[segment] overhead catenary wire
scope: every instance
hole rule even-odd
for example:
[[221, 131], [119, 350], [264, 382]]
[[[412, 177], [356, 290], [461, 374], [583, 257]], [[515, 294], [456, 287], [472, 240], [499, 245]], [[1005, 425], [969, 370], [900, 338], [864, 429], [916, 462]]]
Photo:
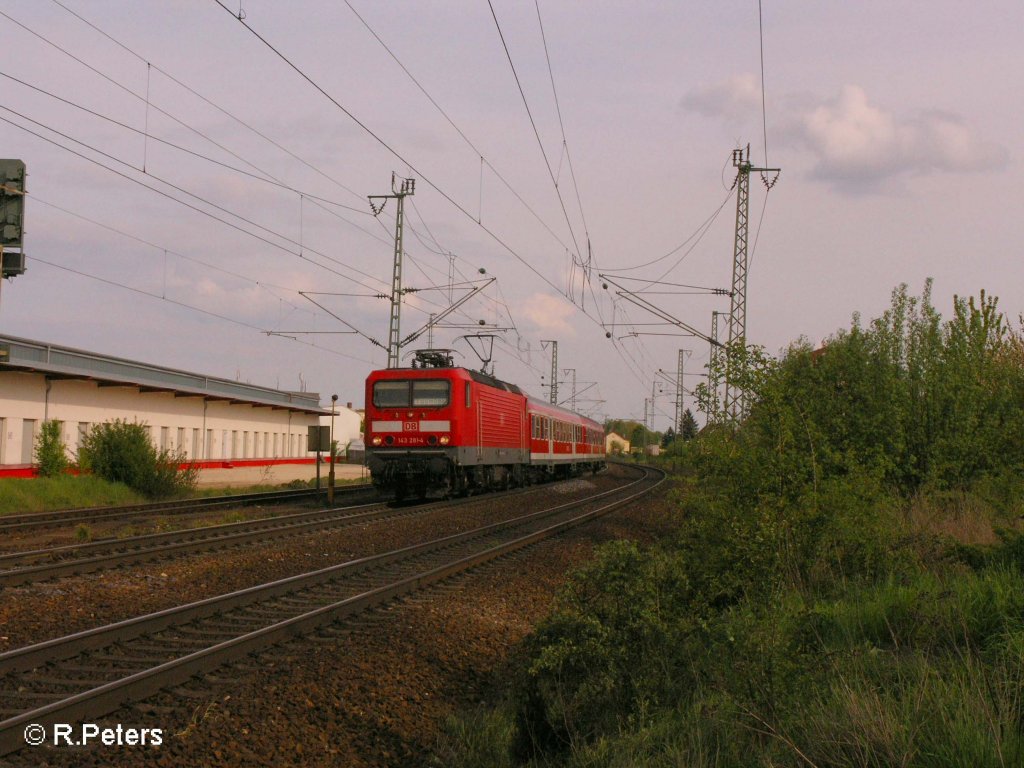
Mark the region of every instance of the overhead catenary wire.
[[[691, 243], [695, 238], [699, 240], [717, 218], [726, 205], [733, 196], [733, 190], [729, 189], [727, 194], [711, 214], [704, 219], [686, 239], [663, 255], [647, 262], [626, 267], [614, 268], [605, 268], [604, 271], [612, 273], [631, 271], [654, 265], [674, 255]], [[673, 264], [671, 268], [663, 274], [659, 280], [675, 269], [692, 252], [693, 248], [689, 248], [682, 258]]]
[[[511, 308], [508, 303], [504, 296], [503, 295], [500, 299], [495, 297], [494, 301], [500, 303], [503, 308], [502, 311], [507, 312], [509, 315], [511, 323], [511, 325], [515, 326], [515, 323], [513, 318], [512, 317], [512, 313]], [[425, 260], [421, 260], [419, 264], [428, 269], [433, 269], [433, 267], [432, 263], [428, 260], [424, 261]], [[494, 237], [497, 241], [501, 242], [501, 238], [496, 236], [492, 231], [491, 233], [488, 229], [487, 233], [491, 235], [490, 236]], [[55, 3], [61, 7], [66, 8], [70, 12], [75, 13], [64, 5], [54, 0]], [[267, 179], [263, 179], [263, 177], [261, 176], [254, 176], [255, 178], [259, 178], [262, 180], [267, 180], [269, 183], [269, 178], [272, 178], [268, 176], [267, 175]], [[433, 238], [433, 233], [429, 232], [430, 236], [429, 240], [433, 240], [436, 244], [436, 240], [437, 239]], [[300, 242], [297, 247], [304, 249], [304, 243]], [[515, 254], [516, 258], [520, 260], [520, 262], [524, 260], [517, 254]], [[597, 311], [600, 312], [600, 304], [594, 303], [597, 307]], [[502, 244], [505, 249], [510, 250], [508, 246], [503, 243]], [[551, 281], [546, 281], [547, 284], [553, 288], [555, 287], [549, 282]], [[591, 318], [593, 322], [593, 318], [588, 312], [587, 316]], [[378, 280], [376, 278], [372, 278], [372, 275], [367, 275], [370, 276], [374, 281]], [[488, 167], [492, 166], [493, 165], [488, 162], [487, 163]], [[253, 221], [254, 225], [259, 226], [259, 224], [254, 222]], [[46, 140], [51, 140], [44, 137], [40, 137]], [[154, 69], [159, 69], [154, 64]], [[425, 229], [429, 230], [429, 228], [425, 226], [424, 227]], [[152, 158], [151, 156], [151, 167], [152, 165]], [[583, 212], [581, 207], [581, 216]], [[593, 294], [593, 290], [591, 286], [591, 291]], [[257, 221], [259, 221], [259, 217], [257, 217]], [[430, 183], [428, 178], [427, 183]], [[295, 243], [295, 240], [290, 242]], [[535, 273], [538, 270], [534, 269]], [[140, 60], [145, 60], [141, 58], [140, 56]], [[162, 74], [166, 74], [167, 73], [163, 73], [161, 70]], [[426, 246], [424, 243], [424, 247], [426, 248]], [[185, 194], [187, 194], [186, 191], [185, 189]], [[74, 139], [69, 139], [72, 140], [76, 140]], [[174, 82], [178, 82], [180, 81], [176, 81]], [[101, 33], [104, 34], [105, 36], [105, 33]], [[79, 14], [74, 14], [77, 15]], [[97, 30], [98, 32], [98, 27]], [[289, 249], [284, 249], [287, 250]], [[426, 249], [429, 250], [431, 249]], [[437, 254], [440, 255], [442, 254]], [[425, 225], [425, 221], [424, 224]]]
[[[241, 24], [250, 33], [312, 87], [357, 125], [414, 174], [466, 217], [477, 224], [481, 229], [507, 252], [560, 295], [560, 289], [553, 282], [489, 227], [480, 222], [461, 204], [381, 137], [322, 87], [281, 51], [243, 19], [239, 19], [221, 0], [213, 1]], [[597, 319], [584, 308], [576, 305], [584, 316], [596, 325], [603, 328], [603, 320], [600, 316], [601, 311], [595, 295], [595, 305], [599, 315]], [[562, 202], [563, 214], [568, 215]], [[593, 285], [589, 289], [594, 296]]]
[[[275, 147], [317, 174], [362, 201], [364, 196], [347, 186], [253, 126], [236, 115], [197, 91], [164, 69], [156, 65], [152, 65], [155, 70], [174, 83], [252, 133]], [[58, 0], [51, 1], [139, 60], [149, 64], [148, 60], [116, 38]]]
[[546, 167], [555, 190], [577, 255], [582, 253], [574, 231], [556, 179], [537, 127], [535, 120], [513, 60], [491, 0], [487, 0], [494, 21], [504, 50], [515, 80]]
[[[277, 248], [345, 279], [372, 290], [370, 286], [353, 277], [308, 257], [305, 253], [297, 252], [210, 212], [104, 164], [99, 161], [4, 117], [0, 116], [0, 120], [134, 183], [271, 246]], [[168, 181], [149, 173], [145, 177], [159, 182], [177, 191], [293, 245], [300, 245], [294, 239], [268, 228]], [[132, 164], [113, 156], [1, 104], [0, 108], [51, 132], [138, 172], [142, 171]], [[307, 248], [307, 250], [356, 273], [384, 284], [383, 280], [343, 263], [319, 251]]]
[[265, 281], [257, 280], [249, 276], [238, 273], [178, 251], [158, 244], [110, 225], [71, 210], [67, 208], [41, 198], [36, 194], [32, 194], [33, 204], [41, 204], [93, 225], [104, 229], [154, 249], [200, 265], [204, 267], [243, 281], [251, 283], [267, 291], [275, 298], [284, 301], [298, 311], [307, 311], [272, 292], [276, 290], [298, 294], [297, 290]]
[[[33, 262], [61, 270], [114, 287], [120, 288], [144, 296], [166, 302], [173, 305], [265, 334], [270, 334], [267, 330], [247, 322], [223, 315], [132, 286], [85, 272], [41, 258], [33, 255]], [[374, 361], [354, 356], [320, 345], [315, 345], [290, 337], [286, 337], [291, 341], [310, 346], [314, 346], [319, 350], [345, 358], [374, 365]]]
[[[228, 111], [161, 68], [153, 66], [157, 71], [182, 88], [271, 144], [345, 191], [362, 200], [362, 196]], [[0, 14], [27, 32], [136, 99], [147, 103], [147, 111], [150, 105], [149, 100], [51, 40], [0, 10]], [[153, 104], [153, 109], [194, 134], [243, 163], [271, 181], [284, 185], [281, 181], [254, 163], [216, 141], [212, 137], [162, 108]], [[148, 60], [76, 12], [68, 8], [56, 0], [51, 1], [111, 41], [149, 67]], [[342, 216], [336, 211], [326, 207], [316, 200], [313, 204], [371, 237], [377, 237]]]
[[[404, 164], [421, 180], [462, 214], [473, 222], [507, 252], [550, 287], [560, 294], [558, 286], [526, 259], [488, 226], [478, 222], [468, 209], [456, 200], [430, 177], [418, 168], [329, 93], [267, 39], [243, 20], [239, 20], [233, 11], [221, 0], [213, 0], [218, 5], [280, 59], [299, 76], [357, 125], [400, 162]], [[582, 313], [596, 325], [601, 326], [601, 322], [581, 308]]]
[[585, 234], [589, 243], [589, 232], [583, 207], [576, 176], [569, 149], [560, 102], [553, 72], [550, 55], [539, 4], [539, 0], [535, 0], [535, 6], [537, 14], [538, 24], [540, 30], [555, 106], [562, 138], [562, 147], [570, 173]]
[[[348, 0], [346, 4], [360, 22], [381, 46], [419, 90], [460, 136], [469, 148], [480, 158], [481, 168], [481, 180], [480, 191], [482, 196], [482, 174], [485, 165], [525, 208], [552, 236], [562, 247], [568, 247], [559, 236], [510, 183], [507, 179], [468, 136], [395, 53], [392, 49]], [[482, 199], [478, 204], [478, 216], [473, 220], [481, 224], [479, 210], [482, 206]]]
[[[375, 290], [373, 287], [340, 272], [309, 257], [302, 252], [296, 252], [229, 221], [188, 203], [164, 191], [144, 183], [47, 137], [30, 130], [12, 121], [0, 116], [0, 120], [65, 150], [104, 169], [230, 227], [299, 258], [336, 275], [342, 277], [370, 290]], [[184, 189], [151, 174], [145, 176], [155, 180], [239, 219], [255, 226], [286, 241], [298, 245], [296, 241], [231, 212]], [[0, 109], [4, 109], [65, 138], [137, 171], [136, 167], [27, 117], [0, 104]], [[316, 250], [307, 248], [306, 250], [333, 261], [330, 257]], [[366, 273], [360, 273], [372, 279], [378, 279]], [[425, 303], [439, 305], [426, 299]], [[416, 308], [420, 311], [426, 313], [422, 308]]]
[[[269, 177], [245, 170], [161, 138], [139, 129], [33, 84], [4, 72], [0, 71], [0, 76], [71, 107], [123, 129], [145, 137], [162, 145], [268, 185], [301, 195], [305, 198], [317, 201], [363, 215], [370, 216], [373, 214], [363, 208], [356, 208], [294, 187]], [[145, 164], [139, 171], [146, 173]]]

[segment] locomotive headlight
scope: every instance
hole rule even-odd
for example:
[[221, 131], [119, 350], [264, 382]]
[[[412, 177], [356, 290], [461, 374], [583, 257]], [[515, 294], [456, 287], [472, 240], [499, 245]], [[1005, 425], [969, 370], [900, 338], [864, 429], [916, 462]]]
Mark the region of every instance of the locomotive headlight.
[[381, 445], [383, 439], [379, 436], [374, 436], [371, 441], [372, 445], [377, 446]]
[[439, 439], [440, 444], [445, 445], [449, 444], [451, 438], [447, 435], [442, 435]]

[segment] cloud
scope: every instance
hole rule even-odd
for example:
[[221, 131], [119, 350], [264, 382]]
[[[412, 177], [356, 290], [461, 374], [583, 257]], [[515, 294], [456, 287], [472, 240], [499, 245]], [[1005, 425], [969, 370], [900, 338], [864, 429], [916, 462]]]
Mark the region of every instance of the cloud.
[[[1009, 153], [1003, 146], [979, 137], [960, 115], [933, 109], [903, 116], [871, 103], [865, 89], [849, 83], [836, 96], [826, 99], [800, 94], [789, 94], [777, 99], [776, 120], [769, 124], [769, 137], [776, 136], [780, 143], [797, 147], [810, 152], [812, 177], [832, 184], [847, 191], [863, 191], [877, 188], [895, 178], [936, 173], [973, 173], [1001, 169], [1008, 165]], [[680, 102], [683, 108], [710, 118], [731, 122], [759, 114], [761, 107], [760, 83], [753, 73], [744, 73], [690, 91]]]
[[1002, 146], [978, 138], [959, 116], [946, 112], [928, 111], [909, 118], [901, 118], [870, 103], [864, 89], [855, 85], [845, 85], [836, 99], [806, 109], [794, 125], [796, 137], [814, 156], [813, 176], [852, 189], [876, 187], [887, 180], [904, 175], [922, 175], [936, 172], [959, 173], [978, 172], [1006, 167], [1008, 154]]
[[572, 305], [562, 298], [546, 293], [535, 293], [526, 299], [520, 310], [539, 333], [558, 334], [564, 336], [576, 336], [568, 321], [575, 311]]
[[710, 117], [736, 119], [748, 116], [755, 110], [759, 110], [761, 105], [760, 89], [756, 76], [750, 72], [733, 76], [724, 81], [692, 90], [682, 98], [680, 103], [683, 108]]

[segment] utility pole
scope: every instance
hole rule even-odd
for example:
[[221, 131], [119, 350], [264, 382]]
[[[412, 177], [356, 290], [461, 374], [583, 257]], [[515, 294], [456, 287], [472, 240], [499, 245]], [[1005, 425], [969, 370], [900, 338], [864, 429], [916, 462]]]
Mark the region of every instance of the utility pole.
[[453, 304], [453, 291], [455, 272], [455, 254], [448, 252], [448, 298], [449, 304]]
[[676, 407], [675, 420], [677, 437], [681, 433], [682, 429], [684, 409], [684, 389], [683, 385], [684, 379], [684, 363], [685, 355], [689, 354], [689, 350], [679, 348], [677, 362], [677, 377], [676, 382], [677, 386]]
[[643, 441], [644, 450], [643, 455], [647, 455], [647, 446], [648, 434], [653, 424], [655, 413], [655, 400], [657, 384], [657, 377], [652, 377], [652, 384], [651, 397], [649, 401], [650, 405], [648, 410], [648, 400], [645, 398]]
[[558, 347], [558, 342], [554, 340], [542, 340], [542, 349], [548, 344], [551, 344], [552, 352], [550, 390], [550, 402], [553, 406], [558, 404], [558, 367], [557, 363]]
[[[409, 178], [401, 179], [400, 186], [398, 177], [392, 173], [392, 195], [369, 196], [370, 207], [376, 217], [382, 212], [388, 199], [397, 199], [393, 277], [392, 281], [388, 347], [388, 368], [399, 368], [400, 326], [401, 303], [403, 294], [402, 283], [403, 239], [404, 217], [404, 197], [414, 194], [415, 179]], [[374, 200], [383, 200], [378, 207]]]
[[727, 416], [737, 421], [742, 417], [745, 407], [745, 393], [735, 385], [736, 362], [733, 358], [736, 350], [746, 345], [746, 301], [748, 274], [749, 177], [751, 172], [776, 173], [770, 183], [763, 177], [768, 190], [777, 180], [780, 169], [755, 167], [749, 161], [749, 143], [747, 147], [733, 150], [732, 159], [737, 171], [737, 202], [728, 343], [729, 352], [726, 361], [726, 373], [724, 410]]
[[644, 417], [642, 433], [642, 451], [641, 456], [646, 456], [647, 450], [647, 435], [648, 413], [648, 401], [645, 397], [644, 402]]
[[719, 316], [724, 313], [717, 311], [712, 311], [710, 352], [708, 372], [708, 383], [710, 399], [708, 419], [712, 422], [716, 422], [720, 419], [719, 402], [719, 394], [721, 359], [722, 352], [718, 337], [718, 324]]
[[574, 411], [576, 410], [577, 381], [576, 376], [576, 368], [569, 368], [567, 369], [563, 369], [563, 374], [567, 375], [571, 373], [571, 384], [570, 409]]

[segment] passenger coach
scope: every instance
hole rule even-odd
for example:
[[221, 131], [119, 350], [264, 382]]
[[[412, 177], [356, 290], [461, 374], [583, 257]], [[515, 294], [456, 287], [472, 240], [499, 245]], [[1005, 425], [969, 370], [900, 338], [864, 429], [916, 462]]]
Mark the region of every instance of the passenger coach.
[[572, 412], [528, 397], [520, 388], [480, 372], [452, 366], [450, 356], [443, 351], [418, 352], [412, 368], [379, 370], [371, 373], [366, 382], [366, 459], [376, 488], [401, 498], [413, 494], [424, 498], [428, 493], [459, 494], [490, 488], [505, 488], [597, 470], [604, 465], [604, 433], [600, 424]]

